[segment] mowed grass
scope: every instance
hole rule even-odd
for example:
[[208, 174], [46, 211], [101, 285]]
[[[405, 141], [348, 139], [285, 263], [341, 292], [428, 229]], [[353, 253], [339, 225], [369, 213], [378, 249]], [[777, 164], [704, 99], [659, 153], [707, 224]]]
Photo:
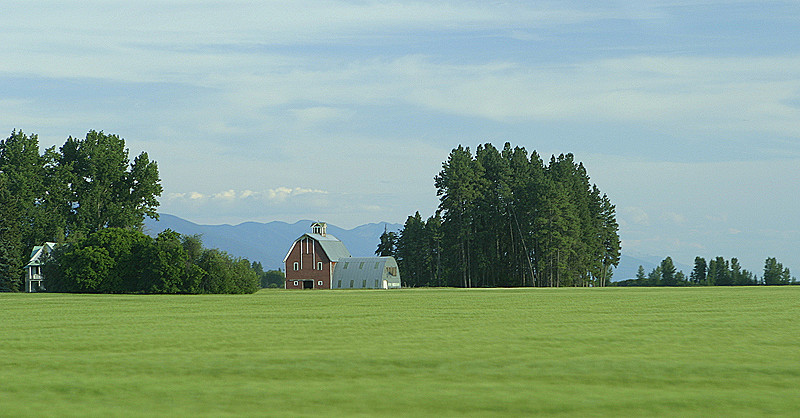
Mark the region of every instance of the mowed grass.
[[437, 289], [382, 291], [299, 291], [265, 290], [253, 295], [167, 296], [117, 295], [0, 294], [0, 416], [259, 415], [298, 416], [419, 415], [710, 416], [795, 415], [800, 413], [800, 287], [752, 287], [746, 288], [493, 289], [489, 290]]

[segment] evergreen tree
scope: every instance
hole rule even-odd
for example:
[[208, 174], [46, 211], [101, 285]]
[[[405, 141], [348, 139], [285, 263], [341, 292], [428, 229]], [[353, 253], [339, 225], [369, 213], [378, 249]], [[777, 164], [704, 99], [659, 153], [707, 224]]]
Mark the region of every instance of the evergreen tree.
[[763, 277], [763, 281], [765, 285], [783, 285], [790, 284], [792, 280], [789, 268], [784, 268], [782, 264], [778, 262], [776, 258], [766, 258], [765, 263]]
[[639, 282], [643, 284], [647, 282], [647, 275], [646, 275], [644, 267], [641, 265], [639, 265], [636, 276], [636, 280]]
[[406, 221], [399, 237], [397, 247], [397, 259], [404, 282], [410, 287], [427, 286], [429, 277], [429, 270], [428, 266], [430, 253], [428, 247], [428, 241], [426, 237], [425, 224], [422, 220], [420, 213], [416, 212], [415, 216], [409, 216]]
[[393, 232], [390, 232], [385, 229], [384, 233], [380, 237], [380, 241], [378, 246], [375, 252], [376, 255], [381, 256], [395, 256], [398, 238], [397, 233]]
[[25, 275], [21, 268], [29, 262], [30, 249], [44, 241], [45, 235], [37, 226], [42, 215], [39, 208], [40, 199], [45, 195], [43, 180], [44, 169], [43, 160], [39, 154], [37, 135], [27, 135], [20, 131], [13, 131], [8, 138], [0, 141], [0, 210], [2, 217], [0, 221], [0, 255], [6, 258], [5, 262], [0, 262], [7, 271], [0, 278], [0, 288], [11, 291], [21, 291]]
[[713, 271], [713, 285], [718, 286], [728, 286], [733, 284], [733, 282], [729, 262], [722, 257], [716, 257], [709, 265], [709, 276]]
[[[621, 241], [618, 234], [619, 226], [616, 220], [615, 205], [613, 205], [607, 195], [602, 195], [602, 203], [600, 209], [599, 218], [600, 224], [599, 228], [600, 240], [602, 244], [602, 273], [599, 284], [601, 287], [606, 285], [611, 278], [611, 266], [617, 267], [619, 263], [621, 254]], [[595, 185], [595, 189], [599, 195], [599, 190]]]
[[[620, 245], [614, 205], [597, 187], [590, 184], [587, 172], [582, 163], [575, 162], [572, 154], [553, 155], [547, 167], [535, 151], [528, 156], [524, 148], [504, 144], [502, 152], [489, 143], [478, 146], [474, 156], [463, 146], [453, 149], [434, 180], [440, 202], [435, 222], [430, 226], [415, 219], [411, 227], [419, 229], [421, 223], [424, 234], [411, 230], [401, 232], [397, 247], [398, 258], [405, 260], [404, 278], [413, 275], [411, 282], [422, 284], [416, 277], [411, 258], [419, 254], [419, 265], [425, 265], [429, 271], [427, 283], [461, 286], [603, 286], [610, 280], [612, 268], [619, 263]], [[427, 251], [410, 251], [416, 241], [415, 235], [419, 237]]]
[[754, 275], [750, 272], [742, 268], [737, 258], [732, 258], [730, 262], [730, 267], [732, 280], [732, 284], [738, 286], [743, 286], [756, 284], [755, 283]]
[[694, 262], [694, 267], [691, 273], [689, 279], [692, 284], [697, 285], [706, 284], [706, 277], [708, 268], [705, 259], [701, 257], [697, 256]]
[[439, 207], [444, 221], [443, 226], [446, 253], [454, 255], [445, 259], [449, 270], [458, 275], [460, 282], [450, 284], [466, 287], [472, 287], [472, 265], [473, 221], [475, 213], [475, 201], [480, 196], [483, 185], [483, 168], [473, 160], [469, 148], [459, 146], [450, 153], [447, 161], [443, 163], [442, 171], [435, 177], [434, 181], [440, 201]]
[[443, 286], [441, 271], [442, 241], [442, 220], [438, 212], [426, 220], [425, 227], [427, 242], [427, 247], [429, 252], [428, 263], [428, 272], [429, 282], [431, 286]]
[[662, 277], [661, 266], [659, 265], [650, 272], [647, 279], [647, 286], [661, 286], [663, 285], [662, 281]]
[[677, 271], [671, 258], [672, 257], [667, 256], [661, 263], [660, 268], [661, 277], [660, 284], [663, 286], [675, 286], [678, 284], [676, 276]]

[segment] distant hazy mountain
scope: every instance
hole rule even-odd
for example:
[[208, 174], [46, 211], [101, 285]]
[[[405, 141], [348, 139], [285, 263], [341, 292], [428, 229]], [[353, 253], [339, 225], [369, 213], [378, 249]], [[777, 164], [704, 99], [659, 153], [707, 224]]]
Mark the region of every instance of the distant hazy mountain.
[[[218, 248], [235, 256], [244, 257], [251, 261], [260, 261], [265, 269], [284, 269], [283, 260], [292, 242], [304, 233], [309, 232], [312, 221], [308, 220], [299, 221], [293, 224], [276, 221], [267, 223], [247, 222], [236, 225], [199, 225], [170, 214], [160, 214], [160, 220], [145, 219], [145, 232], [153, 236], [166, 229], [171, 229], [182, 234], [190, 235], [201, 234], [204, 245], [209, 248]], [[370, 223], [348, 230], [329, 224], [327, 231], [342, 241], [353, 256], [372, 256], [379, 242], [379, 238], [385, 227], [390, 231], [397, 231], [402, 228], [402, 224], [388, 223]], [[659, 264], [663, 257], [640, 255], [629, 256], [622, 254], [620, 263], [613, 276], [613, 282], [635, 277], [639, 264], [648, 273]], [[688, 275], [691, 270], [690, 266], [676, 264], [676, 268]]]
[[[613, 275], [612, 281], [618, 281], [635, 278], [637, 272], [640, 265], [644, 268], [646, 274], [648, 274], [656, 267], [657, 267], [666, 256], [661, 257], [648, 255], [634, 254], [628, 255], [622, 254], [620, 262]], [[678, 271], [682, 271], [688, 276], [694, 267], [688, 265], [679, 263], [673, 260], [674, 265]]]
[[[236, 225], [199, 225], [170, 214], [160, 214], [160, 220], [145, 219], [145, 232], [154, 236], [167, 228], [185, 235], [201, 234], [204, 247], [221, 249], [235, 256], [247, 258], [248, 260], [261, 262], [265, 269], [284, 269], [283, 260], [293, 241], [304, 233], [309, 232], [312, 221], [308, 220], [299, 221], [293, 224], [276, 221], [267, 223], [247, 222]], [[353, 256], [373, 256], [385, 227], [390, 231], [398, 231], [403, 225], [390, 223], [371, 223], [347, 230], [328, 224], [327, 232], [342, 241]]]

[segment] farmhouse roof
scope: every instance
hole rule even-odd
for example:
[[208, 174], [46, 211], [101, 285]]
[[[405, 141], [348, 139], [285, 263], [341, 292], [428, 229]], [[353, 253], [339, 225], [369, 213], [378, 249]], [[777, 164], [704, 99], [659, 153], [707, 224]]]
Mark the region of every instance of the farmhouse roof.
[[54, 249], [57, 244], [53, 242], [46, 242], [40, 246], [34, 246], [32, 250], [29, 263], [25, 267], [42, 265], [44, 261], [43, 256], [50, 253]]

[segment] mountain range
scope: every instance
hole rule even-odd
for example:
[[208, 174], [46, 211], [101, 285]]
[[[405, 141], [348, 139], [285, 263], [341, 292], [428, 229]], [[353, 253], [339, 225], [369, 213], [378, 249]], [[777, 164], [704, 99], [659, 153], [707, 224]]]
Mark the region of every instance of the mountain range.
[[[205, 247], [222, 249], [232, 255], [254, 261], [261, 262], [265, 270], [284, 269], [283, 260], [295, 239], [310, 231], [311, 220], [303, 220], [290, 224], [285, 222], [275, 221], [267, 223], [247, 222], [236, 225], [207, 225], [197, 224], [173, 215], [159, 213], [159, 220], [145, 218], [144, 231], [153, 237], [167, 228], [185, 235], [200, 235]], [[380, 240], [380, 236], [385, 230], [396, 231], [402, 228], [402, 224], [388, 223], [369, 223], [347, 230], [328, 223], [327, 232], [342, 241], [353, 256], [358, 257], [373, 256]]]
[[[159, 220], [145, 219], [144, 228], [145, 232], [154, 236], [165, 229], [169, 229], [185, 235], [200, 235], [205, 247], [221, 249], [235, 256], [262, 263], [265, 270], [284, 269], [283, 260], [293, 241], [310, 230], [311, 220], [302, 220], [291, 224], [279, 221], [275, 221], [267, 223], [247, 222], [236, 225], [207, 225], [197, 224], [170, 214], [160, 214]], [[373, 256], [383, 231], [400, 231], [402, 224], [383, 222], [364, 224], [352, 229], [345, 229], [329, 224], [326, 231], [343, 242], [353, 256]], [[638, 267], [642, 265], [647, 273], [660, 263], [661, 258], [656, 256], [623, 254], [613, 276], [613, 280], [617, 281], [635, 277]], [[692, 267], [676, 264], [676, 268], [688, 274]]]

